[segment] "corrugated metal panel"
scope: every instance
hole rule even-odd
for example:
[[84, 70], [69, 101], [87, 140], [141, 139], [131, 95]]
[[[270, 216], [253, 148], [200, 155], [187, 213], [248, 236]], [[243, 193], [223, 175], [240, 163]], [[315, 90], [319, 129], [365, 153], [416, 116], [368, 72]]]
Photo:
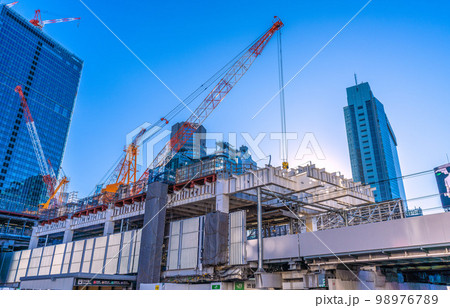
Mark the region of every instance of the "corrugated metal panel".
[[106, 251], [107, 238], [108, 237], [104, 236], [103, 237], [99, 237], [95, 239], [94, 248], [90, 272], [95, 274], [100, 273], [102, 273], [103, 269], [105, 253]]
[[90, 267], [92, 260], [92, 256], [94, 243], [94, 239], [87, 239], [86, 241], [83, 258], [83, 263], [81, 268], [81, 272], [85, 273], [89, 273], [90, 271]]
[[230, 233], [229, 242], [229, 261], [230, 265], [238, 265], [246, 263], [246, 251], [245, 247], [246, 243], [246, 211], [238, 211], [229, 214], [230, 219], [229, 228], [229, 235]]
[[121, 239], [122, 233], [118, 233], [116, 234], [109, 235], [109, 239], [108, 243], [107, 254], [105, 264], [104, 274], [115, 274], [117, 273], [117, 269], [120, 249]]
[[55, 246], [48, 246], [43, 249], [43, 253], [42, 256], [38, 273], [38, 275], [49, 275], [55, 248]]
[[200, 230], [201, 225], [200, 221], [204, 217], [196, 217], [184, 220], [172, 222], [170, 226], [168, 259], [168, 270], [187, 269], [194, 269], [198, 267], [199, 259], [198, 250], [199, 252]]
[[179, 249], [180, 235], [179, 237], [181, 223], [180, 221], [177, 221], [170, 223], [169, 241], [168, 260], [167, 264], [168, 270], [174, 270], [178, 268], [178, 260], [179, 256], [178, 255]]
[[119, 274], [128, 274], [129, 272], [130, 254], [131, 256], [132, 242], [133, 238], [132, 237], [132, 231], [128, 231], [123, 233], [122, 237], [122, 241], [120, 257], [119, 264]]
[[7, 280], [8, 283], [12, 283], [16, 281], [16, 276], [20, 260], [21, 255], [21, 251], [16, 251], [18, 252], [14, 252], [10, 268], [8, 275]]
[[83, 253], [84, 248], [85, 240], [80, 240], [82, 241], [78, 241], [74, 242], [74, 246], [72, 254], [72, 258], [70, 266], [70, 273], [75, 273], [80, 272]]
[[197, 268], [198, 262], [199, 233], [199, 229], [200, 219], [199, 217], [189, 219], [182, 221], [182, 229], [181, 250], [179, 266], [180, 269], [186, 269]]
[[133, 250], [133, 260], [132, 273], [137, 273], [138, 271], [139, 258], [141, 241], [142, 233], [140, 229], [135, 231], [135, 234], [133, 242], [134, 249]]
[[63, 259], [66, 246], [66, 244], [60, 244], [55, 246], [54, 254], [51, 269], [50, 274], [54, 275], [55, 274], [60, 274], [61, 272]]
[[63, 263], [61, 272], [62, 274], [67, 273], [70, 266], [70, 261], [72, 253], [73, 246], [73, 242], [70, 242], [66, 244], [66, 246]]
[[30, 276], [37, 276], [40, 262], [42, 254], [43, 248], [36, 248], [32, 250], [31, 255], [30, 263], [29, 264], [27, 273], [27, 277]]

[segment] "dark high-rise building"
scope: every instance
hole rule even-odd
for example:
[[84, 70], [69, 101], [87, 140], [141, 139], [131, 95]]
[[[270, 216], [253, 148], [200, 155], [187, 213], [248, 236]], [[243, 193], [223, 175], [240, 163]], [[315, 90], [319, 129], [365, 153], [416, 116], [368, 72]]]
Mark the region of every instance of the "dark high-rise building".
[[83, 64], [82, 60], [61, 45], [44, 32], [12, 9], [0, 4], [0, 163], [0, 211], [6, 212], [23, 212], [29, 210], [36, 210], [37, 206], [46, 200], [46, 191], [38, 163], [27, 128], [23, 110], [20, 103], [20, 97], [14, 90], [17, 85], [21, 85], [35, 123], [45, 155], [57, 173], [61, 165], [70, 125]]
[[374, 192], [374, 197], [377, 202], [400, 198], [406, 201], [400, 166], [397, 151], [397, 141], [393, 130], [385, 113], [383, 104], [374, 96], [370, 88], [369, 84], [366, 82], [347, 88], [347, 96], [348, 106], [344, 107], [345, 119], [349, 151], [350, 155], [353, 178], [354, 181], [369, 184], [376, 189]]
[[435, 168], [434, 169], [435, 176], [437, 183], [441, 201], [442, 202], [442, 206], [445, 211], [450, 211], [450, 163], [447, 163], [447, 164], [439, 166]]
[[[169, 169], [174, 171], [178, 168], [185, 165], [190, 163], [195, 160], [206, 156], [206, 129], [201, 125], [190, 138], [186, 142], [178, 152], [172, 159], [168, 165]], [[177, 133], [179, 129], [183, 126], [184, 122], [180, 122], [174, 124], [171, 129], [171, 138]]]
[[[189, 158], [193, 159], [197, 159], [202, 157], [206, 155], [206, 129], [201, 125], [195, 132], [186, 142], [183, 146], [179, 151]], [[180, 122], [173, 125], [171, 129], [171, 138], [177, 133], [182, 126], [183, 126], [184, 122]]]

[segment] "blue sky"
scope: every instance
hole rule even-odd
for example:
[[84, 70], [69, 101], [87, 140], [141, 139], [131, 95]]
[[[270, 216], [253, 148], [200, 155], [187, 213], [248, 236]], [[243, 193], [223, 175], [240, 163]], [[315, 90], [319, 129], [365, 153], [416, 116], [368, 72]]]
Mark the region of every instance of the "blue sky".
[[[397, 137], [399, 157], [404, 175], [427, 170], [447, 162], [446, 153], [450, 152], [450, 143], [446, 118], [449, 104], [446, 90], [450, 81], [449, 37], [450, 33], [450, 3], [446, 1], [401, 1], [373, 0], [361, 14], [286, 88], [287, 130], [303, 136], [307, 132], [313, 132], [327, 159], [317, 161], [313, 155], [300, 162], [293, 159], [301, 140], [289, 142], [290, 165], [312, 161], [330, 171], [340, 171], [350, 179], [351, 173], [342, 107], [347, 104], [345, 88], [354, 84], [353, 74], [357, 73], [359, 81], [368, 81], [376, 97], [383, 103]], [[283, 44], [285, 81], [290, 79], [367, 1], [264, 1], [139, 1], [133, 2], [84, 0], [86, 4], [180, 97], [184, 98], [270, 26], [274, 15], [280, 16], [284, 23]], [[85, 63], [63, 165], [71, 180], [70, 190], [79, 191], [79, 197], [88, 194], [121, 153], [127, 133], [143, 122], [155, 122], [179, 102], [78, 0], [21, 0], [14, 10], [31, 19], [35, 9], [41, 9], [43, 19], [66, 17], [82, 17], [80, 22], [47, 25], [45, 31], [83, 59]], [[247, 132], [254, 136], [261, 132], [280, 132], [279, 104], [277, 98], [252, 121], [252, 116], [278, 89], [276, 41], [272, 40], [247, 73], [204, 125], [211, 132]], [[407, 199], [438, 193], [434, 175], [427, 175], [405, 180]], [[279, 164], [279, 143], [266, 138], [260, 147], [268, 154], [273, 153], [272, 164]], [[440, 205], [437, 197], [408, 203], [412, 207], [434, 208]], [[176, 119], [180, 121], [188, 117], [187, 110]]]

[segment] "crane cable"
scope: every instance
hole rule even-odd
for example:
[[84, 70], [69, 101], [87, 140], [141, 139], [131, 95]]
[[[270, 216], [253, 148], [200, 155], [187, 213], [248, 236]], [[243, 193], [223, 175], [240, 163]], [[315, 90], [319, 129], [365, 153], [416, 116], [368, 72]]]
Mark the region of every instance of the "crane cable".
[[282, 136], [281, 141], [281, 153], [282, 165], [283, 169], [287, 170], [289, 169], [288, 158], [288, 148], [286, 132], [286, 120], [285, 107], [284, 84], [283, 70], [282, 49], [281, 30], [277, 32], [278, 60], [278, 73], [279, 77], [280, 99], [280, 105], [281, 127]]
[[194, 91], [165, 115], [165, 116], [160, 119], [161, 121], [157, 122], [146, 128], [147, 132], [151, 131], [154, 127], [159, 127], [159, 129], [156, 129], [151, 136], [147, 137], [148, 138], [152, 136], [162, 129], [165, 126], [177, 115], [197, 98], [213, 84], [220, 78], [226, 74], [231, 68], [236, 61], [257, 41], [267, 32], [269, 28], [259, 36], [252, 42], [243, 49], [232, 59], [228, 62], [207, 80], [203, 83]]
[[[269, 28], [265, 31], [257, 38], [243, 49], [233, 58], [228, 62], [208, 79], [203, 83], [194, 91], [189, 95], [181, 102], [177, 105], [158, 121], [145, 129], [145, 130], [151, 134], [145, 138], [147, 139], [153, 137], [172, 120], [185, 108], [189, 105], [196, 99], [220, 78], [226, 74], [230, 69], [235, 62], [257, 41], [267, 32]], [[104, 184], [112, 175], [114, 171], [116, 166], [123, 160], [124, 156], [123, 153], [112, 166], [102, 177], [95, 187], [93, 189], [89, 195], [93, 194], [98, 186]]]

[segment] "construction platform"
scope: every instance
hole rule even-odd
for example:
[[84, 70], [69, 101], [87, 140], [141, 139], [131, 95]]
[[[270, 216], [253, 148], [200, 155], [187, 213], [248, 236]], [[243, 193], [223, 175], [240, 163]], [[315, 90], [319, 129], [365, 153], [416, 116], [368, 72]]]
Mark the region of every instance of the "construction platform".
[[[374, 204], [373, 189], [309, 164], [287, 171], [269, 166], [238, 175], [197, 178], [193, 181], [170, 187], [155, 183], [138, 190], [126, 186], [120, 189], [116, 199], [101, 205], [98, 201], [56, 219], [50, 219], [33, 228], [29, 250], [11, 253], [6, 283], [13, 286], [50, 277], [71, 277], [73, 283], [81, 274], [106, 275], [112, 280], [127, 274], [136, 278], [129, 284], [130, 288], [151, 288], [162, 282], [168, 288], [174, 284], [186, 285], [195, 284], [211, 285], [218, 282], [240, 282], [246, 285], [255, 285], [254, 274], [257, 264], [257, 190], [261, 190], [263, 251], [264, 269], [269, 273], [266, 287], [285, 289], [360, 287], [338, 260], [342, 258], [351, 269], [363, 276], [386, 277], [397, 263], [407, 275], [406, 263], [415, 264], [427, 262], [430, 271], [448, 261], [450, 241], [448, 228], [443, 221], [448, 213], [422, 217], [406, 218], [401, 200]], [[429, 231], [417, 229], [425, 224]], [[380, 274], [380, 267], [387, 271]]]

